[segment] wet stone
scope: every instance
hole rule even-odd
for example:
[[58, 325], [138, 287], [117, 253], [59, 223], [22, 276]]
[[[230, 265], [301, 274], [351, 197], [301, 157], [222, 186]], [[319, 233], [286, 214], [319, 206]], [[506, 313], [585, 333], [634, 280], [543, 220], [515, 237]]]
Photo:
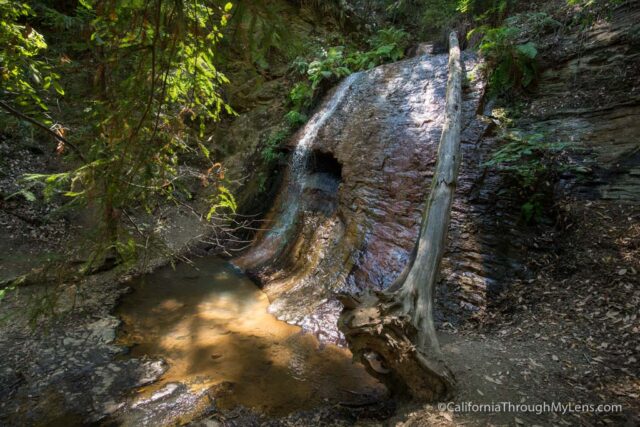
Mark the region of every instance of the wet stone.
[[[330, 94], [314, 116], [319, 128], [305, 127], [293, 141], [297, 151], [306, 143], [310, 159], [320, 152], [326, 165], [339, 165], [340, 185], [334, 190], [318, 181], [318, 168], [310, 161], [306, 171], [293, 168], [289, 178], [317, 191], [304, 191], [293, 202], [282, 196], [286, 209], [276, 204], [271, 215], [284, 230], [275, 239], [273, 233], [265, 233], [251, 250], [234, 262], [261, 280], [272, 302], [269, 310], [279, 318], [298, 325], [330, 342], [341, 342], [335, 321], [341, 308], [333, 295], [339, 291], [355, 292], [372, 287], [383, 289], [390, 285], [405, 267], [416, 241], [434, 167], [442, 126], [447, 77], [447, 55], [423, 55], [356, 74]], [[463, 100], [462, 167], [452, 213], [450, 243], [443, 264], [443, 285], [439, 289], [437, 317], [453, 323], [486, 306], [488, 285], [495, 282], [521, 264], [512, 260], [517, 239], [505, 232], [510, 223], [497, 224], [491, 220], [499, 212], [510, 219], [514, 214], [507, 205], [502, 213], [494, 204], [477, 198], [478, 189], [489, 194], [496, 194], [502, 181], [497, 175], [486, 179], [483, 164], [496, 141], [478, 143], [487, 129], [487, 121], [476, 113], [484, 93], [484, 82], [471, 78]], [[480, 65], [474, 54], [464, 53], [466, 71], [472, 75]], [[455, 273], [460, 270], [473, 271], [475, 275], [466, 277], [468, 286], [461, 286]], [[281, 189], [285, 195], [291, 187], [286, 182]], [[336, 207], [326, 210], [329, 199]], [[464, 231], [465, 239], [457, 238]], [[478, 250], [469, 251], [471, 244]]]

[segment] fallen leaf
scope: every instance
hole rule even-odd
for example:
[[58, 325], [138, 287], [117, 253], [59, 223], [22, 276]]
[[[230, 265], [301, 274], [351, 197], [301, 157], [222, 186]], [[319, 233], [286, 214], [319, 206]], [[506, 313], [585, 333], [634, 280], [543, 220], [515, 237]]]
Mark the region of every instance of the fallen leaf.
[[487, 375], [484, 376], [484, 377], [486, 380], [499, 385], [502, 385], [502, 382], [500, 380], [496, 379], [493, 378]]

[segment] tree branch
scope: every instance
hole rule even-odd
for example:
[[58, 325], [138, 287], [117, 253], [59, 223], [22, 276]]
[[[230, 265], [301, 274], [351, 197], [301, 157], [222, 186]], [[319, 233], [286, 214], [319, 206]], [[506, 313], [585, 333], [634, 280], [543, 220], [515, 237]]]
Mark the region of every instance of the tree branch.
[[79, 158], [86, 163], [86, 160], [78, 148], [74, 144], [70, 142], [65, 138], [49, 128], [44, 124], [34, 119], [15, 109], [3, 101], [0, 101], [0, 107], [7, 111], [12, 115], [20, 119], [28, 122], [45, 131], [54, 137], [61, 142], [68, 146], [75, 151]]

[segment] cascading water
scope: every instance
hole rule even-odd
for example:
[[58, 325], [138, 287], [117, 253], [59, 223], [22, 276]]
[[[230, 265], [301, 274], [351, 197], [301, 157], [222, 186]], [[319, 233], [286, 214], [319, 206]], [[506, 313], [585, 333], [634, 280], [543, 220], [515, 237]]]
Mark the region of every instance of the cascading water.
[[291, 159], [289, 187], [284, 206], [285, 210], [271, 229], [267, 237], [271, 235], [279, 235], [283, 234], [293, 221], [299, 208], [300, 195], [303, 189], [306, 181], [307, 175], [305, 170], [309, 155], [309, 149], [321, 128], [331, 117], [344, 99], [352, 84], [361, 73], [350, 74], [345, 80], [343, 80], [340, 84], [331, 98], [326, 103], [319, 112], [313, 115], [304, 127], [301, 133], [301, 137], [298, 141]]
[[286, 234], [293, 226], [300, 208], [300, 200], [307, 178], [306, 166], [309, 158], [310, 149], [320, 130], [329, 120], [344, 100], [352, 85], [364, 73], [353, 73], [340, 83], [333, 94], [310, 119], [298, 134], [300, 136], [297, 142], [291, 159], [288, 183], [280, 212], [276, 217], [275, 222], [265, 234], [259, 244], [243, 257], [234, 260], [235, 265], [243, 266], [243, 259], [250, 259], [253, 266], [274, 256], [277, 252], [286, 242]]

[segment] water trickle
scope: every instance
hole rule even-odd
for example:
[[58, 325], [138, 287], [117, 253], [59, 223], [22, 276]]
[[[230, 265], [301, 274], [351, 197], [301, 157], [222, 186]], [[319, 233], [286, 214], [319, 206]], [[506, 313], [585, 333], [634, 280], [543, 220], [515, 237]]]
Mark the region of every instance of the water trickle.
[[265, 238], [273, 237], [283, 234], [291, 225], [296, 215], [299, 208], [300, 195], [304, 188], [307, 176], [306, 167], [311, 150], [310, 149], [320, 130], [333, 115], [338, 107], [343, 102], [353, 83], [362, 73], [353, 73], [341, 82], [330, 99], [322, 106], [320, 111], [316, 112], [306, 124], [298, 135], [302, 135], [297, 142], [292, 157], [290, 167], [290, 177], [285, 200], [283, 214], [278, 217], [275, 223]]
[[241, 268], [254, 268], [263, 264], [279, 254], [285, 246], [295, 226], [296, 219], [301, 210], [302, 195], [307, 183], [309, 175], [307, 165], [311, 152], [311, 148], [318, 136], [319, 131], [325, 126], [347, 97], [354, 82], [365, 74], [361, 72], [352, 74], [343, 80], [328, 99], [297, 134], [299, 136], [291, 160], [287, 185], [279, 198], [280, 202], [276, 213], [273, 217], [274, 221], [269, 228], [261, 237], [259, 243], [254, 246], [246, 253], [232, 262]]

